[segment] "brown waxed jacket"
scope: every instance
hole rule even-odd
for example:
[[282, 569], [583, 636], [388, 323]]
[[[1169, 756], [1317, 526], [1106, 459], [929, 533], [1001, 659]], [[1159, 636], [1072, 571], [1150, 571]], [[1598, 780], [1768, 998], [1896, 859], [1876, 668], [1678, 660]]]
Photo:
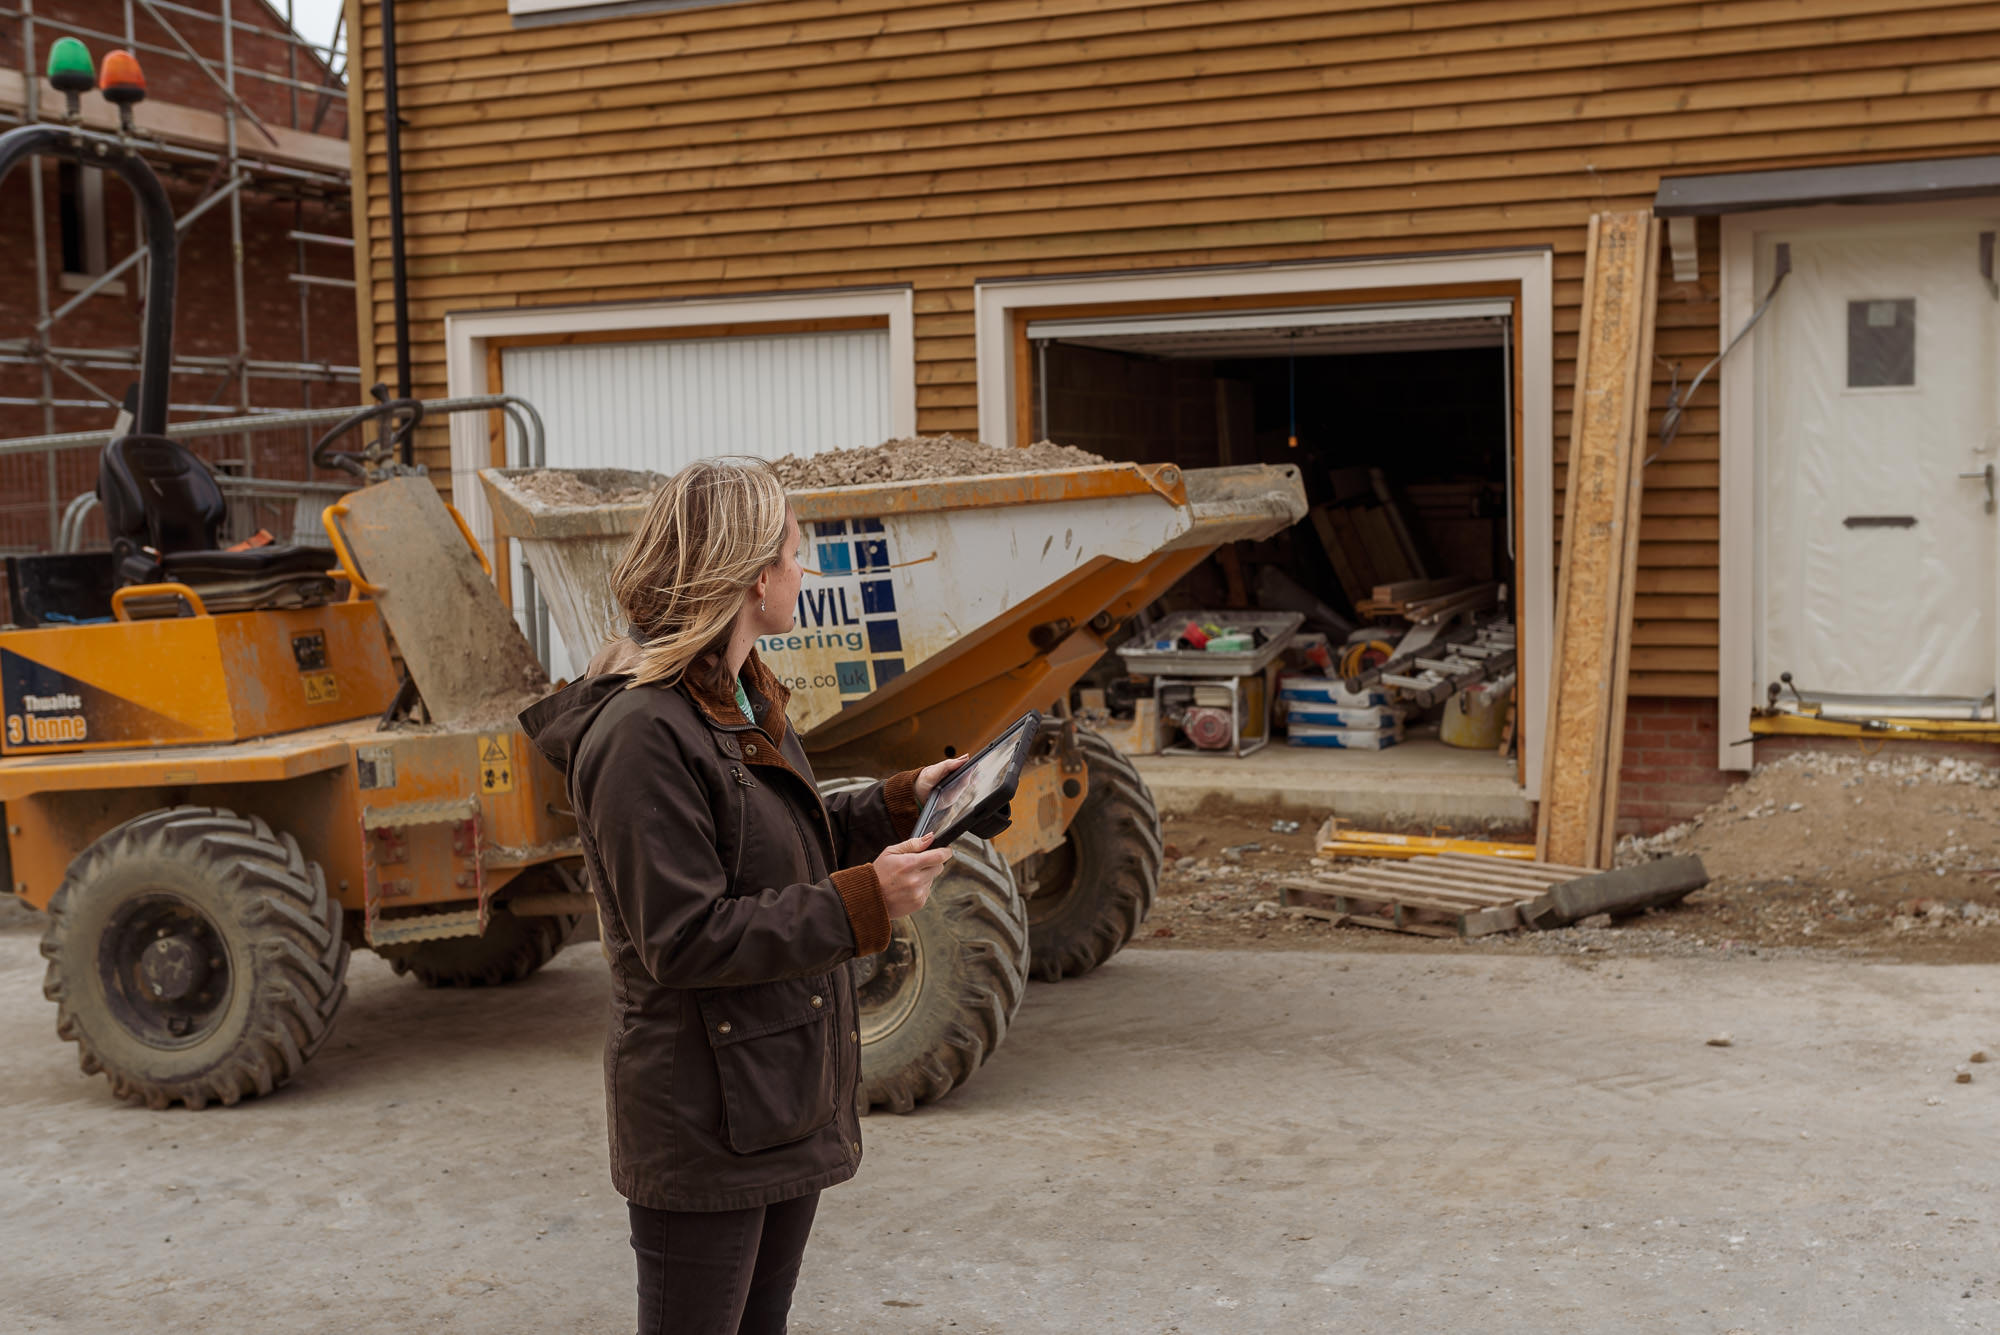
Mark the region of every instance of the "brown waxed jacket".
[[709, 699], [690, 684], [629, 688], [630, 652], [601, 655], [591, 674], [522, 712], [523, 730], [566, 778], [611, 965], [613, 992], [605, 1061], [611, 1168], [615, 1189], [641, 1207], [688, 1211], [740, 1209], [796, 1197], [849, 1179], [860, 1161], [858, 1007], [847, 960], [886, 948], [890, 927], [871, 863], [884, 847], [908, 837], [918, 817], [913, 770], [866, 789], [820, 799], [803, 748], [784, 718], [789, 693], [752, 653], [742, 676], [760, 723], [748, 724], [734, 699]]

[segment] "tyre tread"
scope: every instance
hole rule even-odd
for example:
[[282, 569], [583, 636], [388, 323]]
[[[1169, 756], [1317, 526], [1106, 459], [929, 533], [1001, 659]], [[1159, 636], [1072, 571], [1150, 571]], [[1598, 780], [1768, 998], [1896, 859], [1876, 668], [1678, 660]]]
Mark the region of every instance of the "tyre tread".
[[[1087, 892], [1096, 909], [1085, 923], [1042, 922], [1034, 927], [1032, 977], [1051, 982], [1084, 974], [1101, 965], [1134, 939], [1156, 900], [1164, 850], [1164, 838], [1152, 795], [1130, 760], [1099, 735], [1079, 729], [1076, 740], [1085, 752], [1091, 787], [1072, 825], [1073, 838], [1104, 839], [1109, 849], [1103, 859], [1108, 873]], [[1076, 875], [1083, 875], [1082, 856], [1078, 854]], [[1072, 894], [1087, 888], [1073, 887]]]
[[[321, 869], [304, 858], [292, 835], [276, 835], [259, 815], [240, 816], [224, 808], [179, 806], [149, 812], [109, 831], [74, 860], [50, 904], [41, 950], [47, 962], [43, 995], [57, 1004], [57, 1034], [79, 1046], [79, 1065], [85, 1074], [105, 1073], [116, 1096], [160, 1110], [178, 1101], [197, 1111], [212, 1100], [230, 1106], [244, 1098], [267, 1094], [289, 1082], [325, 1041], [346, 991], [345, 972], [350, 951], [340, 936], [341, 907], [328, 895]], [[244, 984], [252, 988], [250, 1020], [235, 1049], [215, 1068], [183, 1079], [164, 1079], [112, 1068], [91, 1043], [89, 1017], [82, 1012], [63, 965], [70, 950], [69, 914], [73, 901], [116, 860], [132, 856], [158, 856], [205, 864], [255, 935], [245, 951]]]

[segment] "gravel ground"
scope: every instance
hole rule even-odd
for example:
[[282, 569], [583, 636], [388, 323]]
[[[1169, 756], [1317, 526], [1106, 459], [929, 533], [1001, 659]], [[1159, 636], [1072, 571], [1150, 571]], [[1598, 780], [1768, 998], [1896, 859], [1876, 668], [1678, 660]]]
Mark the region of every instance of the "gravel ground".
[[[1999, 1064], [1955, 1082], [1973, 1047], [2000, 1042], [1991, 1005], [2000, 969], [1758, 959], [1563, 959], [1216, 950], [1126, 953], [1086, 978], [1033, 988], [1005, 1044], [969, 1084], [914, 1116], [869, 1118], [861, 1176], [826, 1195], [794, 1308], [797, 1335], [1385, 1331], [1770, 1333], [1989, 1330], [2000, 1325]], [[599, 1051], [608, 980], [594, 950], [573, 947], [524, 985], [430, 994], [364, 956], [331, 1044], [288, 1090], [235, 1108], [154, 1114], [115, 1103], [54, 1036], [29, 914], [0, 921], [0, 1108], [21, 1131], [0, 1173], [8, 1332], [251, 1331], [275, 1335], [378, 1330], [489, 1334], [630, 1331], [632, 1281], [622, 1205], [606, 1181]]]

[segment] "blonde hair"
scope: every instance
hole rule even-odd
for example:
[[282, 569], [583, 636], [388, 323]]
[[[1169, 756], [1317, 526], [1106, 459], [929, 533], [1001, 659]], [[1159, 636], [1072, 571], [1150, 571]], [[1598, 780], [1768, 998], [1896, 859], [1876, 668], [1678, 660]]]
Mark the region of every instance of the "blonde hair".
[[721, 658], [749, 590], [757, 578], [781, 559], [789, 509], [784, 487], [770, 466], [760, 459], [725, 457], [694, 461], [669, 478], [655, 495], [634, 537], [612, 572], [612, 590], [642, 651], [632, 686], [657, 683], [671, 687], [692, 674], [696, 684], [719, 692], [728, 686]]

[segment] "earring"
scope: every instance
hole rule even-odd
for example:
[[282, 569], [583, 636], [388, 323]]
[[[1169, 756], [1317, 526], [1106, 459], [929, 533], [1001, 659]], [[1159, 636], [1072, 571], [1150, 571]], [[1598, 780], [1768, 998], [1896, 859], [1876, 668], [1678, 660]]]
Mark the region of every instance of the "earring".
[[767, 611], [768, 609], [765, 600], [760, 599], [760, 611]]

